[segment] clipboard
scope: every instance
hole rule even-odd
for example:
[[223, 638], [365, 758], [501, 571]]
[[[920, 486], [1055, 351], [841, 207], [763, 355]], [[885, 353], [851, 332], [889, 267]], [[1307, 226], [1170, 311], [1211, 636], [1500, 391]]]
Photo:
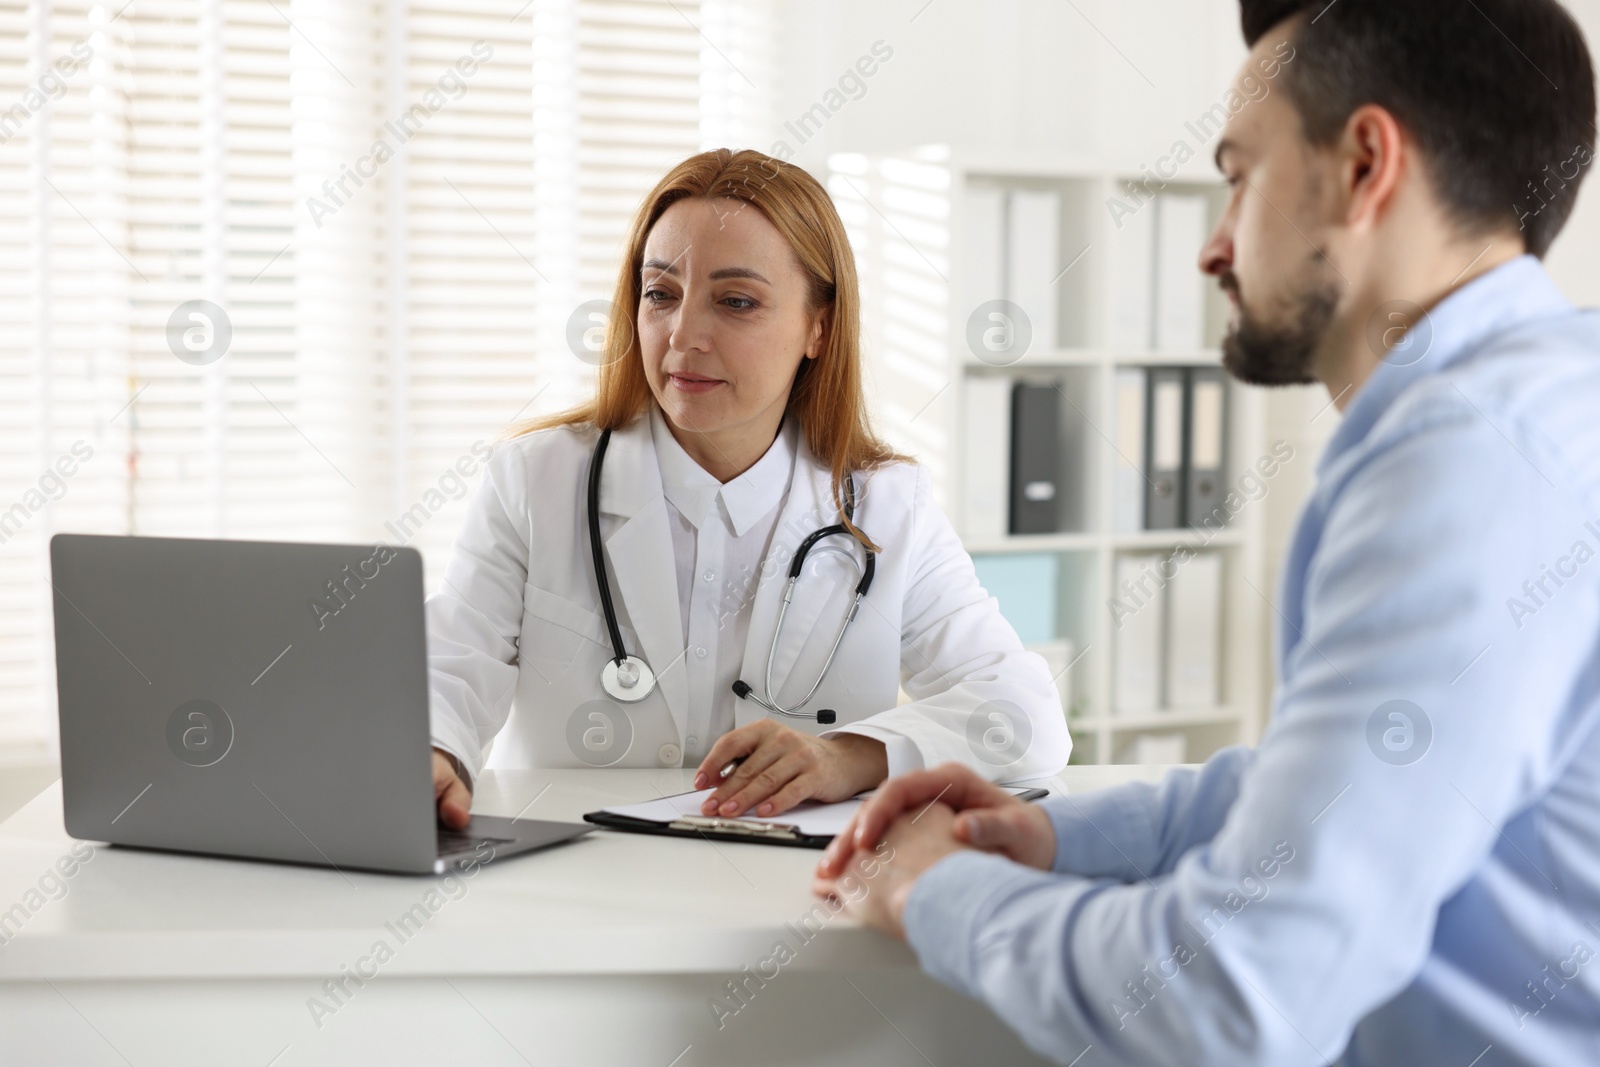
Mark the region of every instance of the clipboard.
[[[864, 793], [846, 801], [832, 804], [804, 803], [779, 816], [763, 818], [751, 816], [731, 817], [699, 815], [700, 803], [715, 790], [707, 789], [664, 797], [658, 800], [585, 813], [584, 820], [600, 827], [625, 832], [729, 842], [763, 844], [824, 850], [870, 793]], [[1050, 795], [1045, 788], [1003, 787], [1022, 800], [1031, 802]]]

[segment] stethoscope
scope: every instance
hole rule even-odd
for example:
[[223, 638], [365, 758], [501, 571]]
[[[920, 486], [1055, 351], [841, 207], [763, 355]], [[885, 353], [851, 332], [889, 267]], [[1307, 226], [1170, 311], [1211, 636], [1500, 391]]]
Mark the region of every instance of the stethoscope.
[[[601, 684], [608, 696], [626, 703], [642, 701], [653, 691], [657, 678], [643, 658], [626, 653], [606, 573], [598, 520], [600, 477], [612, 430], [604, 429], [595, 447], [589, 471], [586, 506], [592, 561], [603, 612], [614, 656], [602, 669]], [[812, 547], [827, 537], [842, 535], [857, 540], [843, 523], [817, 529], [801, 542], [792, 561], [766, 663], [765, 682], [768, 700], [756, 695], [749, 684], [739, 679], [731, 688], [742, 699], [750, 699], [768, 711], [783, 716], [813, 720], [824, 725], [836, 722], [836, 713], [830, 709], [821, 709], [813, 715], [799, 711], [816, 694], [832, 665], [847, 630], [871, 584], [875, 569], [875, 554], [868, 549], [853, 600], [839, 628], [820, 674], [802, 699], [784, 708], [770, 702], [774, 692], [771, 675], [785, 617], [806, 558]], [[853, 520], [855, 492], [852, 478], [845, 484], [845, 517]]]

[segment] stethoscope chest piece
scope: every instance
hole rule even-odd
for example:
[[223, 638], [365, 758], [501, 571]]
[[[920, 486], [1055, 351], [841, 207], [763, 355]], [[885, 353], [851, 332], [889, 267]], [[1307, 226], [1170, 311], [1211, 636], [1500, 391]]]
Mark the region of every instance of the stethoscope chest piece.
[[602, 673], [602, 688], [614, 699], [628, 703], [637, 702], [647, 697], [654, 688], [655, 677], [650, 667], [639, 657], [629, 655], [607, 661]]
[[[614, 655], [602, 668], [602, 688], [611, 698], [626, 703], [642, 701], [654, 690], [656, 679], [650, 667], [640, 657], [626, 653], [610, 589], [599, 528], [599, 496], [602, 465], [611, 435], [610, 428], [600, 432], [589, 467], [586, 506], [591, 555], [597, 591]], [[733, 683], [733, 692], [780, 716], [807, 719], [826, 725], [836, 722], [836, 711], [824, 708], [811, 715], [800, 711], [817, 692], [832, 665], [848, 627], [872, 583], [875, 570], [875, 552], [867, 549], [852, 603], [837, 632], [823, 666], [811, 688], [799, 702], [783, 708], [774, 703], [773, 673], [775, 656], [787, 612], [809, 551], [820, 540], [839, 535], [855, 540], [849, 527], [841, 523], [818, 529], [802, 540], [792, 559], [765, 666], [766, 698], [760, 697], [742, 680]], [[842, 509], [846, 518], [853, 519], [855, 504], [854, 477], [844, 482], [845, 498]]]

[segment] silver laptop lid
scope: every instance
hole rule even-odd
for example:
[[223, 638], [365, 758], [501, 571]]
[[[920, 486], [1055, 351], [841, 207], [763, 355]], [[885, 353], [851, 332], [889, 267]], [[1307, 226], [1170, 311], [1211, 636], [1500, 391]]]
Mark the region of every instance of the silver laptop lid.
[[51, 554], [65, 824], [72, 837], [130, 845], [381, 870], [430, 872], [436, 857], [421, 556], [407, 548], [59, 534], [51, 540]]

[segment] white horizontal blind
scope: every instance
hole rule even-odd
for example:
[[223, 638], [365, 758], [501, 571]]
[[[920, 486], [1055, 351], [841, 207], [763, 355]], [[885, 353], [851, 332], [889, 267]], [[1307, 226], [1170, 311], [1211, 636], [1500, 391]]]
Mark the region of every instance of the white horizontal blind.
[[[769, 124], [773, 16], [768, 0], [534, 0], [522, 12], [497, 0], [137, 0], [125, 7], [81, 0], [0, 0], [0, 745], [53, 734], [54, 688], [46, 543], [54, 531], [406, 542], [422, 549], [435, 588], [489, 443], [512, 418], [553, 410], [587, 395], [593, 370], [567, 347], [566, 322], [581, 299], [610, 296], [621, 238], [640, 198], [670, 165], [706, 144], [748, 144]], [[174, 354], [167, 329], [175, 311], [197, 299], [220, 306], [232, 340], [224, 357], [197, 365]], [[220, 322], [179, 316], [199, 346]], [[75, 49], [89, 56], [55, 81], [46, 72]]]
[[570, 371], [550, 375], [552, 398], [564, 406], [589, 392], [592, 370], [567, 344], [568, 325], [581, 303], [611, 297], [626, 229], [643, 196], [671, 166], [700, 148], [702, 46], [705, 39], [697, 27], [708, 4], [698, 0], [669, 3], [637, 0], [534, 0], [536, 175], [536, 262], [543, 277], [537, 330], [542, 352], [566, 355]]
[[16, 738], [31, 721], [38, 685], [36, 630], [41, 598], [37, 578], [42, 557], [39, 524], [29, 494], [45, 499], [35, 481], [50, 444], [43, 416], [48, 402], [40, 369], [44, 340], [32, 311], [48, 297], [39, 271], [39, 249], [49, 236], [40, 190], [46, 189], [39, 146], [48, 136], [37, 128], [51, 118], [35, 81], [49, 57], [50, 40], [38, 33], [39, 14], [24, 3], [0, 3], [0, 221], [0, 456], [6, 457], [0, 469], [0, 737]]
[[830, 156], [827, 189], [837, 206], [854, 249], [864, 305], [877, 313], [864, 316], [863, 347], [867, 357], [869, 402], [879, 428], [892, 446], [914, 455], [929, 470], [936, 499], [944, 503], [952, 461], [944, 417], [958, 390], [949, 375], [951, 243], [951, 173], [942, 147], [918, 149], [908, 158], [872, 158], [851, 152]]
[[700, 147], [699, 98], [701, 40], [694, 25], [701, 16], [700, 2], [662, 4], [641, 0], [580, 0], [577, 45], [580, 94], [578, 98], [579, 288], [607, 296], [613, 286], [619, 249], [640, 199], [669, 167]]
[[[351, 489], [326, 462], [349, 468], [351, 457], [330, 454], [335, 444], [314, 425], [299, 390], [314, 380], [303, 371], [319, 354], [299, 298], [300, 270], [316, 264], [298, 230], [294, 168], [306, 155], [296, 141], [291, 78], [301, 74], [301, 94], [326, 92], [325, 80], [296, 69], [310, 64], [280, 11], [294, 15], [295, 4], [251, 0], [139, 0], [124, 17], [131, 27], [126, 188], [132, 299], [132, 394], [129, 532], [154, 535], [254, 537], [348, 537]], [[233, 336], [225, 357], [198, 367], [176, 357], [169, 345], [167, 323], [180, 304], [203, 299], [224, 307]], [[369, 295], [355, 284], [340, 303], [358, 318]]]
[[751, 147], [771, 152], [777, 143], [775, 134], [781, 69], [777, 49], [777, 13], [772, 0], [704, 0], [700, 6], [700, 128], [702, 149]]
[[0, 743], [41, 738], [53, 720], [53, 672], [46, 556], [49, 535], [61, 528], [117, 528], [127, 515], [126, 415], [115, 421], [127, 381], [130, 297], [125, 190], [127, 22], [104, 5], [76, 2], [36, 3], [0, 6], [4, 57], [0, 106], [0, 227], [0, 324], [0, 426], [6, 440], [0, 461]]
[[395, 382], [391, 400], [401, 414], [395, 460], [405, 471], [401, 490], [372, 536], [416, 546], [425, 554], [430, 591], [440, 583], [449, 549], [481, 469], [486, 448], [512, 417], [549, 409], [534, 399], [547, 376], [547, 355], [534, 351], [535, 300], [542, 283], [534, 264], [533, 48], [528, 16], [510, 21], [514, 6], [440, 1], [405, 5], [405, 71], [385, 110], [414, 117], [409, 124], [394, 123], [387, 140], [409, 137], [395, 161], [385, 165], [404, 211], [391, 225], [391, 260], [399, 286], [390, 342]]

